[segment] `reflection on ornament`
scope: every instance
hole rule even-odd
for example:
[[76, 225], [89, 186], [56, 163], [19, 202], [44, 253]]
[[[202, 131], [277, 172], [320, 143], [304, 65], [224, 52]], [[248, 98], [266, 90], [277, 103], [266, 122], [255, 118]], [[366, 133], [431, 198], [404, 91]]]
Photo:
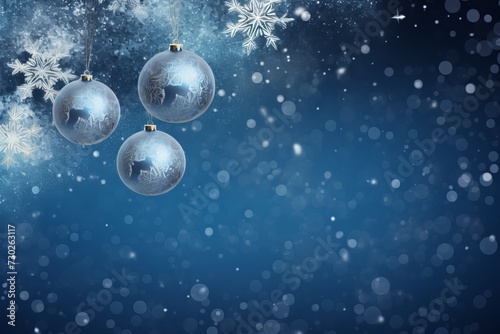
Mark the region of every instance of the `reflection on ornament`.
[[163, 121], [174, 123], [181, 123], [190, 121], [198, 117], [205, 112], [213, 100], [215, 88], [215, 80], [211, 68], [201, 57], [190, 51], [182, 51], [182, 44], [171, 44], [170, 50], [157, 54], [146, 63], [140, 74], [138, 84], [139, 97], [145, 108], [155, 117]]
[[92, 80], [92, 76], [88, 74], [83, 74], [81, 80], [74, 81], [65, 86], [58, 94], [53, 105], [53, 118], [56, 127], [63, 136], [70, 141], [77, 144], [88, 145], [96, 144], [107, 138], [117, 127], [120, 117], [120, 106], [117, 98], [111, 89], [98, 81]]
[[117, 160], [117, 167], [119, 175], [124, 184], [132, 190], [140, 194], [148, 196], [153, 196], [163, 194], [171, 190], [179, 183], [183, 176], [186, 164], [184, 152], [179, 143], [172, 136], [160, 131], [156, 131], [156, 126], [152, 125], [146, 125], [144, 131], [136, 133], [127, 139], [122, 145], [118, 153]]

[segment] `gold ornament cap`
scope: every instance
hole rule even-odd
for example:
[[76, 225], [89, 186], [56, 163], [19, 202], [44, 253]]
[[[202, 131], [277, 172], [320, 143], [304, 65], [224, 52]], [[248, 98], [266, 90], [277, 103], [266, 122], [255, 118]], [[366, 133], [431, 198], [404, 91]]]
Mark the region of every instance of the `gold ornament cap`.
[[144, 130], [148, 132], [151, 132], [156, 131], [156, 125], [152, 124], [147, 124], [144, 126]]
[[85, 71], [87, 72], [83, 72], [85, 73], [81, 75], [81, 80], [85, 82], [93, 81], [92, 80], [93, 77], [89, 72]]
[[179, 43], [172, 43], [171, 45], [170, 43], [169, 50], [174, 52], [178, 52], [183, 50], [183, 45]]

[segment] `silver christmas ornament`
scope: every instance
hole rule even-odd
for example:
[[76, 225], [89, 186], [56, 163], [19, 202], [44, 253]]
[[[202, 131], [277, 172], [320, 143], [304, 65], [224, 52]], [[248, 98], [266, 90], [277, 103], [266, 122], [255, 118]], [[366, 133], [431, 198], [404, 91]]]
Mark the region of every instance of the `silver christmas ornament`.
[[171, 44], [169, 50], [156, 55], [147, 62], [141, 71], [138, 82], [139, 97], [144, 107], [156, 118], [171, 123], [181, 123], [190, 121], [198, 117], [205, 112], [213, 100], [215, 89], [215, 80], [211, 68], [201, 57], [190, 51], [182, 51], [182, 44]]
[[160, 131], [156, 131], [156, 125], [146, 125], [144, 131], [136, 133], [127, 139], [122, 145], [117, 156], [117, 167], [118, 173], [121, 179], [126, 186], [137, 193], [148, 196], [154, 196], [163, 194], [174, 188], [180, 181], [184, 174], [186, 163], [184, 152], [179, 143], [172, 136]]
[[120, 106], [117, 98], [111, 89], [102, 83], [92, 79], [91, 74], [84, 74], [81, 78], [66, 85], [57, 95], [53, 105], [53, 117], [55, 125], [58, 130], [65, 138], [74, 143], [85, 145], [91, 145], [96, 144], [104, 140], [111, 135], [116, 128], [120, 118]]

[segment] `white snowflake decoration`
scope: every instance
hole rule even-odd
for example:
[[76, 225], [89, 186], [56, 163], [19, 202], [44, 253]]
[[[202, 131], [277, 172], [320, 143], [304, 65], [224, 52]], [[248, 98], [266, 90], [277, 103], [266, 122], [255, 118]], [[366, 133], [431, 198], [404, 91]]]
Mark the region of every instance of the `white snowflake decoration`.
[[127, 12], [129, 9], [135, 17], [141, 22], [148, 17], [148, 13], [146, 7], [142, 3], [142, 1], [138, 0], [112, 0], [108, 8], [114, 15], [117, 11], [120, 12]]
[[51, 100], [53, 103], [58, 92], [53, 87], [58, 81], [62, 81], [67, 84], [72, 79], [77, 77], [71, 73], [71, 69], [63, 72], [59, 66], [59, 60], [70, 56], [68, 47], [63, 43], [59, 43], [55, 49], [42, 51], [41, 47], [42, 41], [38, 40], [35, 42], [29, 42], [26, 50], [31, 56], [27, 63], [22, 63], [17, 59], [12, 63], [6, 64], [13, 69], [12, 74], [23, 73], [25, 77], [25, 83], [17, 88], [21, 100], [31, 97], [34, 89], [41, 89], [45, 92], [44, 96], [44, 100]]
[[35, 153], [38, 147], [37, 142], [41, 135], [42, 128], [38, 124], [36, 117], [32, 114], [26, 106], [22, 106], [14, 105], [7, 113], [9, 120], [5, 123], [0, 125], [0, 151], [5, 155], [1, 163], [8, 168], [15, 163], [15, 157], [19, 155], [32, 159], [35, 157]]
[[274, 10], [274, 5], [282, 0], [251, 0], [247, 5], [241, 5], [238, 0], [232, 0], [225, 3], [228, 8], [230, 13], [235, 11], [238, 15], [239, 19], [237, 23], [229, 22], [224, 33], [233, 37], [239, 32], [247, 36], [242, 45], [248, 55], [257, 48], [256, 38], [263, 36], [265, 37], [267, 47], [272, 46], [277, 49], [276, 42], [280, 40], [274, 33], [275, 26], [278, 25], [285, 29], [287, 23], [293, 21], [294, 19], [286, 17], [286, 14], [280, 17], [277, 16]]

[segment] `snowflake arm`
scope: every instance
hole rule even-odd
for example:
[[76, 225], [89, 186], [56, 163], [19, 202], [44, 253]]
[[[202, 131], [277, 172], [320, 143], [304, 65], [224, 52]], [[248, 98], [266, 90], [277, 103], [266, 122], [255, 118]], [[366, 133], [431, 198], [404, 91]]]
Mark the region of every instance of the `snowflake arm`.
[[281, 27], [286, 28], [286, 24], [290, 22], [295, 21], [293, 20], [295, 19], [286, 17], [287, 14], [285, 14], [277, 20], [277, 25], [278, 23]]
[[30, 84], [25, 83], [25, 84], [22, 85], [18, 87], [17, 91], [19, 96], [22, 99], [20, 100], [25, 100], [26, 98], [30, 98], [34, 95], [32, 95], [33, 89], [35, 89], [35, 86]]
[[51, 53], [51, 58], [55, 61], [57, 62], [62, 59], [70, 56], [69, 50], [67, 46], [62, 43], [58, 45], [56, 49], [54, 49]]
[[73, 74], [71, 70], [67, 70], [65, 71], [60, 73], [60, 79], [66, 84], [67, 84], [71, 81], [69, 80], [73, 80], [77, 78], [77, 76]]
[[15, 63], [10, 63], [6, 64], [11, 68], [13, 69], [13, 70], [12, 74], [14, 75], [18, 73], [25, 73], [26, 71], [29, 67], [27, 64], [23, 64], [17, 59], [13, 62]]
[[10, 119], [10, 121], [16, 124], [20, 122], [23, 118], [23, 113], [19, 107], [15, 106], [10, 110], [8, 111], [8, 115]]
[[14, 164], [14, 159], [12, 155], [6, 154], [3, 160], [2, 159], [2, 164], [6, 166], [7, 170], [8, 169]]
[[50, 100], [53, 104], [55, 101], [55, 99], [58, 92], [51, 87], [46, 89], [45, 88], [44, 100]]
[[142, 5], [141, 0], [112, 0], [107, 9], [113, 12], [115, 15], [117, 11], [124, 13], [130, 10], [133, 15], [140, 21], [148, 16], [148, 13], [146, 7]]
[[28, 128], [28, 132], [27, 132], [29, 136], [34, 137], [35, 137], [41, 134], [42, 129], [38, 124], [34, 124], [30, 127]]
[[258, 47], [257, 46], [255, 42], [255, 39], [251, 38], [247, 38], [243, 43], [243, 47], [244, 47], [246, 52], [248, 55], [254, 50]]
[[148, 12], [146, 6], [139, 4], [134, 8], [133, 7], [132, 12], [137, 19], [142, 23], [143, 23], [143, 20], [148, 17]]
[[226, 1], [225, 4], [229, 9], [227, 10], [231, 13], [232, 12], [241, 12], [241, 11], [243, 8], [239, 3], [237, 0], [234, 0], [230, 1]]
[[24, 151], [22, 153], [24, 157], [29, 158], [34, 158], [35, 149], [31, 147], [26, 147]]
[[127, 0], [115, 0], [113, 1], [112, 1], [108, 8], [111, 12], [112, 11], [114, 15], [117, 12], [115, 11], [124, 12], [126, 11], [126, 6]]
[[30, 41], [29, 40], [25, 50], [33, 56], [40, 56], [42, 55], [42, 51], [41, 53], [40, 49], [42, 41], [40, 39], [34, 42]]
[[229, 36], [233, 37], [240, 31], [240, 27], [239, 24], [235, 24], [231, 22], [230, 21], [227, 25], [227, 29], [223, 32], [227, 35], [231, 35]]
[[280, 40], [278, 37], [272, 34], [270, 34], [265, 36], [266, 38], [266, 47], [272, 46], [276, 51], [277, 49], [277, 47], [276, 42]]

